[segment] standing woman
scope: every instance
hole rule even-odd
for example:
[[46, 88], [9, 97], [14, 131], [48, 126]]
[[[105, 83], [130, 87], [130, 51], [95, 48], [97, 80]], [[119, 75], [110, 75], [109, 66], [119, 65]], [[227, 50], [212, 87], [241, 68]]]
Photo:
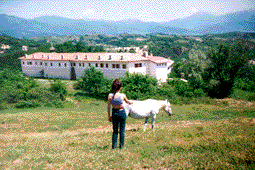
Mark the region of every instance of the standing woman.
[[[132, 104], [132, 102], [128, 100], [125, 94], [121, 93], [120, 92], [122, 86], [121, 82], [117, 79], [115, 79], [112, 84], [111, 89], [113, 93], [110, 93], [108, 96], [108, 119], [113, 125], [112, 144], [112, 149], [116, 149], [117, 145], [118, 132], [119, 130], [120, 138], [120, 142], [119, 147], [122, 148], [124, 147], [125, 131], [126, 120], [127, 116], [123, 105], [123, 101], [124, 101], [129, 104]], [[112, 107], [112, 118], [110, 115], [111, 105]]]

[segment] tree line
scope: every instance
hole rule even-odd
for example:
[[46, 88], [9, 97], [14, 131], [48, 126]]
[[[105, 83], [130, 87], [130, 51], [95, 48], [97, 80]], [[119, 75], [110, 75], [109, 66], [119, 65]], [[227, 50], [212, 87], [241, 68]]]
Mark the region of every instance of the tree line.
[[[199, 49], [194, 49], [189, 52], [188, 58], [176, 62], [172, 71], [167, 82], [159, 84], [156, 78], [146, 75], [131, 73], [127, 73], [120, 79], [123, 85], [122, 91], [126, 94], [128, 98], [135, 100], [142, 100], [150, 98], [155, 99], [168, 99], [173, 103], [177, 104], [190, 103], [200, 98], [223, 98], [232, 96], [234, 89], [240, 89], [255, 94], [255, 66], [247, 62], [255, 58], [254, 54], [244, 41], [235, 41], [220, 45], [216, 49], [211, 49], [207, 52], [204, 52]], [[0, 100], [0, 109], [4, 109], [10, 106], [19, 108], [28, 107], [63, 107], [63, 102], [67, 94], [66, 86], [60, 80], [52, 81], [50, 89], [46, 89], [39, 86], [33, 78], [25, 77], [21, 73], [3, 69], [0, 73], [0, 87], [1, 91]], [[108, 93], [110, 93], [111, 85], [113, 80], [106, 78], [102, 72], [93, 67], [84, 70], [84, 75], [73, 86], [77, 91], [76, 96], [84, 95], [107, 100]], [[180, 73], [185, 73], [185, 79], [189, 82], [185, 82], [180, 79]], [[254, 100], [255, 96], [251, 96], [250, 100]]]
[[[169, 77], [174, 79], [169, 79], [166, 83], [158, 84], [156, 79], [147, 75], [126, 73], [125, 76], [120, 78], [123, 84], [123, 88], [122, 91], [126, 93], [129, 98], [136, 100], [141, 100], [149, 98], [162, 99], [167, 98], [171, 101], [177, 102], [181, 100], [188, 100], [200, 97], [223, 98], [231, 96], [236, 88], [251, 92], [255, 92], [255, 76], [254, 78], [255, 69], [254, 65], [249, 64], [249, 60], [254, 59], [255, 57], [250, 47], [245, 44], [245, 41], [232, 41], [226, 44], [222, 44], [215, 49], [211, 49], [207, 52], [204, 52], [199, 49], [192, 49], [189, 53], [188, 58], [187, 58], [175, 63], [174, 67]], [[76, 89], [84, 90], [84, 92], [96, 94], [93, 96], [103, 96], [111, 91], [109, 91], [112, 80], [105, 78], [102, 73], [94, 68], [90, 68], [85, 71], [83, 78], [79, 80], [75, 86]], [[181, 73], [184, 73], [185, 79], [189, 82], [185, 82], [180, 79]]]
[[0, 110], [12, 108], [24, 108], [47, 107], [63, 107], [64, 105], [65, 98], [67, 94], [67, 89], [65, 85], [59, 80], [52, 80], [50, 84], [50, 88], [48, 89], [42, 87], [32, 78], [24, 76], [18, 71], [9, 70], [5, 69], [0, 72], [0, 91], [1, 89], [0, 98]]

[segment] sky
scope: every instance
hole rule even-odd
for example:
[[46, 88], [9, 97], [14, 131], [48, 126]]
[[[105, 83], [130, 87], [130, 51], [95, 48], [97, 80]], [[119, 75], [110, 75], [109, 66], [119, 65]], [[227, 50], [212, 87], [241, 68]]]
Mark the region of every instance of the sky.
[[174, 19], [187, 17], [197, 12], [206, 12], [215, 15], [220, 15], [246, 10], [255, 10], [255, 0], [75, 0], [71, 1], [63, 0], [29, 0], [25, 1], [17, 0], [0, 0], [0, 14], [4, 14], [16, 16], [27, 19], [37, 18], [43, 16], [58, 16], [73, 19], [96, 20], [106, 20], [115, 21], [132, 19], [136, 19], [148, 22], [166, 22]]

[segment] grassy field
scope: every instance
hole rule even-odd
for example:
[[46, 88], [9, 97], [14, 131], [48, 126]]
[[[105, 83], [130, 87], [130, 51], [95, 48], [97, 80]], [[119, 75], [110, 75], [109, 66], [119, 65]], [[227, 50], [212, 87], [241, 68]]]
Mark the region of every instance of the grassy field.
[[111, 135], [112, 133], [111, 124], [107, 121], [106, 102], [92, 99], [83, 99], [68, 108], [59, 109], [55, 108], [47, 108], [16, 110], [6, 110], [0, 112], [0, 169], [255, 169], [255, 105], [252, 103], [233, 101], [234, 100], [217, 101], [213, 104], [181, 105], [172, 105], [173, 115], [169, 117], [164, 111], [161, 111], [157, 117], [154, 133], [150, 130], [150, 126], [147, 127], [147, 131], [143, 132], [143, 120], [137, 120], [128, 118], [127, 122], [125, 146], [124, 150], [111, 150]]

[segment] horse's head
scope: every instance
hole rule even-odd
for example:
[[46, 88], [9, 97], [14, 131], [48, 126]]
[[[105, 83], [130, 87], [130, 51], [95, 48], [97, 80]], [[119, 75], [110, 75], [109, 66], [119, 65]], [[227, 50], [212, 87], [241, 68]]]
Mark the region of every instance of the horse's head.
[[164, 109], [168, 114], [170, 117], [172, 115], [172, 111], [170, 103], [166, 98], [165, 103]]

